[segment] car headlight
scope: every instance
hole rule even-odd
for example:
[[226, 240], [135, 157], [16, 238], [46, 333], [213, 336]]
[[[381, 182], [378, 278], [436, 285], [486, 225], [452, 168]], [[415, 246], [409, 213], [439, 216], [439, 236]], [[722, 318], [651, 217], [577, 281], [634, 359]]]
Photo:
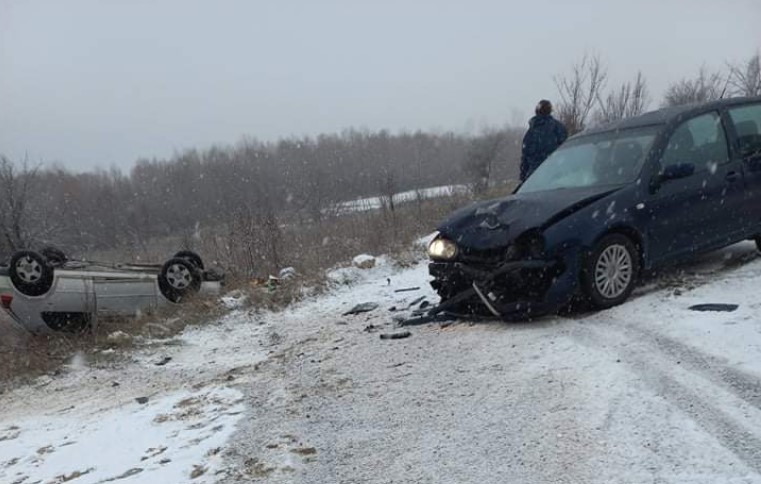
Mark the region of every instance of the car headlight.
[[430, 243], [428, 249], [428, 255], [433, 259], [438, 259], [449, 260], [454, 259], [457, 254], [457, 245], [453, 242], [447, 239], [441, 238], [437, 238]]

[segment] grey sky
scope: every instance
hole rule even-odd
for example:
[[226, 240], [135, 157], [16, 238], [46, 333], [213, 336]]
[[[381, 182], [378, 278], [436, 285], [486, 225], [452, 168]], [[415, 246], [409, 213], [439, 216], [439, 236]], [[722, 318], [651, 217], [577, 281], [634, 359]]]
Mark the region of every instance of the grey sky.
[[557, 98], [552, 76], [564, 70], [587, 49], [600, 53], [610, 66], [611, 81], [622, 81], [641, 68], [657, 97], [670, 81], [695, 72], [701, 64], [720, 68], [725, 61], [746, 58], [761, 46], [761, 0], [558, 0], [554, 1], [446, 0], [367, 1], [353, 0], [207, 0], [0, 0], [0, 152], [18, 160], [27, 152], [33, 161], [56, 162], [76, 170], [115, 164], [128, 169], [138, 157], [166, 157], [184, 148], [236, 143], [243, 135], [268, 140], [284, 136], [336, 132], [348, 127], [473, 131], [483, 126], [526, 121], [539, 97]]

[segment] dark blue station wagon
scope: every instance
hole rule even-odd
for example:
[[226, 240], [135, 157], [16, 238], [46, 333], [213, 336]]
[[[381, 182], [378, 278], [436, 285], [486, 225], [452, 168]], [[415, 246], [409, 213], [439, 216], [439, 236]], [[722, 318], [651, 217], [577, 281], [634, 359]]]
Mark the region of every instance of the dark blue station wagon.
[[508, 319], [550, 313], [568, 304], [574, 296], [582, 296], [601, 309], [623, 303], [632, 291], [643, 268], [648, 270], [751, 238], [761, 245], [761, 97], [722, 100], [705, 104], [662, 109], [588, 131], [572, 137], [555, 152], [511, 195], [505, 198], [480, 202], [453, 213], [438, 228], [439, 233], [429, 246], [431, 283], [443, 301], [437, 310], [481, 312]]

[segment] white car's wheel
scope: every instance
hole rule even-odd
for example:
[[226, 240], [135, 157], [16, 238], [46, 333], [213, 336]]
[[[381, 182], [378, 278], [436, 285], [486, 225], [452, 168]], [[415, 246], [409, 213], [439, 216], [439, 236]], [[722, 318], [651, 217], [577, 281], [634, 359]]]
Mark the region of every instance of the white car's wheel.
[[194, 265], [200, 270], [204, 270], [204, 264], [202, 258], [195, 252], [188, 250], [183, 250], [176, 253], [173, 257], [176, 258], [184, 258], [190, 262]]
[[201, 275], [198, 268], [187, 259], [175, 257], [167, 261], [163, 266], [159, 274], [158, 279], [159, 288], [163, 296], [169, 300], [176, 303], [180, 302], [195, 293], [200, 289], [201, 281]]
[[9, 265], [9, 276], [14, 287], [21, 293], [28, 296], [40, 296], [46, 293], [51, 289], [54, 278], [54, 270], [45, 257], [35, 251], [24, 250], [15, 253], [11, 258]]

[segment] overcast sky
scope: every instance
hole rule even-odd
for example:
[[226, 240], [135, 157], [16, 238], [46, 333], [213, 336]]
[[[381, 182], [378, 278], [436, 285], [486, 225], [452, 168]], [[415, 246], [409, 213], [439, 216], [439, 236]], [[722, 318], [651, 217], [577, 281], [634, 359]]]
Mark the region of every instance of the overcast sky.
[[725, 61], [746, 58], [761, 46], [761, 0], [522, 0], [390, 0], [376, 1], [346, 0], [0, 0], [0, 153], [18, 160], [27, 153], [32, 160], [60, 164], [78, 171], [115, 165], [127, 170], [139, 157], [164, 158], [186, 148], [235, 143], [245, 135], [262, 139], [335, 132], [348, 128], [476, 131], [485, 126], [526, 121], [539, 98], [557, 98], [552, 76], [565, 70], [587, 50], [598, 52], [608, 64], [612, 81], [620, 82], [642, 69], [655, 96], [660, 95], [668, 82], [695, 72], [701, 64], [720, 68]]

